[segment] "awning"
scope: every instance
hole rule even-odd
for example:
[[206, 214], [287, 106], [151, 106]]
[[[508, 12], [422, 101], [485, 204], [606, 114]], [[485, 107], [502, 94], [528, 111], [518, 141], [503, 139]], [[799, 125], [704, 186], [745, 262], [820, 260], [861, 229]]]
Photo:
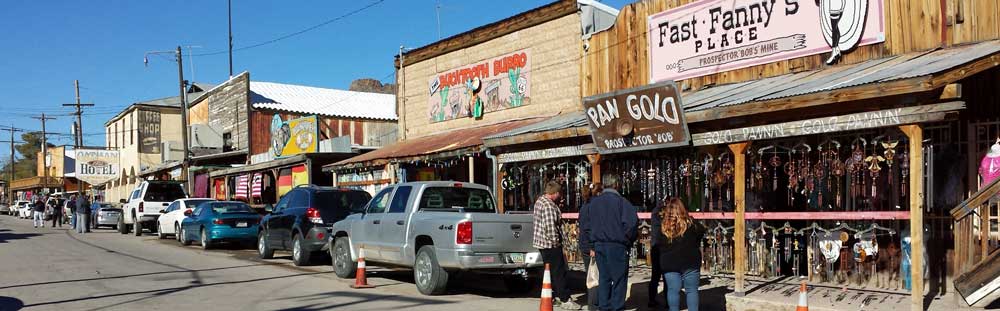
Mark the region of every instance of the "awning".
[[153, 166], [143, 170], [138, 173], [138, 176], [141, 177], [147, 176], [153, 174], [171, 169], [181, 166], [182, 162], [174, 160], [169, 160], [171, 161], [164, 162]]
[[208, 176], [215, 177], [238, 174], [242, 174], [258, 172], [264, 170], [289, 166], [302, 163], [306, 163], [312, 161], [314, 165], [321, 165], [344, 159], [354, 153], [309, 153], [305, 154], [301, 154], [285, 158], [281, 158], [270, 161], [255, 164], [212, 171]]
[[541, 118], [533, 118], [520, 120], [456, 130], [406, 140], [345, 160], [335, 163], [329, 166], [333, 168], [346, 168], [383, 165], [392, 161], [407, 161], [413, 159], [420, 159], [448, 157], [470, 152], [480, 152], [483, 146], [483, 138], [492, 135], [539, 122]]
[[[898, 55], [854, 64], [831, 67], [742, 82], [710, 86], [681, 94], [687, 121], [693, 123], [748, 116], [785, 110], [811, 107], [897, 95], [932, 91], [996, 66], [1000, 63], [1000, 40], [989, 41]], [[486, 146], [492, 147], [566, 138], [589, 136], [590, 130], [583, 112], [564, 114], [539, 123], [485, 138]]]

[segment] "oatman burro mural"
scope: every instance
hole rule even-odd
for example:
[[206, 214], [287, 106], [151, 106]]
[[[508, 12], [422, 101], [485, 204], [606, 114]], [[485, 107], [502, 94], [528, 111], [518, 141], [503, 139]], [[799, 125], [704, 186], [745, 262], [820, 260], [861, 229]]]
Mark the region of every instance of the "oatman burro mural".
[[530, 69], [530, 53], [527, 49], [518, 51], [439, 73], [429, 83], [429, 116], [432, 123], [466, 117], [480, 118], [485, 113], [526, 105], [530, 103], [529, 73]]

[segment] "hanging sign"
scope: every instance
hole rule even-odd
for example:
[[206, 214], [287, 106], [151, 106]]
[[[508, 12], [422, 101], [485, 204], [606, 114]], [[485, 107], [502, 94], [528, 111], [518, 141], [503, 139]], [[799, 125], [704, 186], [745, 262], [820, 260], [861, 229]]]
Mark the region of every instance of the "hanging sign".
[[797, 136], [829, 133], [876, 128], [909, 124], [941, 121], [945, 119], [947, 112], [960, 110], [965, 108], [965, 103], [960, 101], [929, 105], [891, 109], [790, 122], [765, 125], [735, 129], [694, 134], [692, 138], [694, 146], [725, 144], [746, 141], [755, 141]]
[[76, 166], [75, 170], [77, 179], [88, 183], [92, 185], [98, 185], [117, 179], [120, 171], [119, 156], [119, 151], [115, 150], [91, 149], [78, 149], [75, 151], [76, 157]]
[[521, 50], [437, 73], [432, 76], [428, 84], [428, 112], [431, 123], [467, 117], [481, 118], [484, 113], [519, 107], [530, 104], [530, 87], [531, 53], [527, 50]]
[[305, 153], [313, 153], [317, 152], [318, 144], [318, 122], [316, 116], [303, 117], [284, 121], [283, 122], [279, 114], [275, 114], [272, 119], [270, 130], [271, 130], [271, 151], [275, 157], [287, 157]]
[[588, 97], [584, 99], [583, 104], [587, 121], [592, 133], [592, 137], [599, 153], [614, 153], [688, 145], [690, 136], [683, 112], [679, 88], [671, 81], [651, 85]]
[[832, 64], [842, 55], [856, 47], [885, 41], [883, 1], [871, 0], [703, 0], [648, 16], [648, 39], [651, 82], [670, 80], [675, 81], [794, 58], [830, 52], [825, 62]]

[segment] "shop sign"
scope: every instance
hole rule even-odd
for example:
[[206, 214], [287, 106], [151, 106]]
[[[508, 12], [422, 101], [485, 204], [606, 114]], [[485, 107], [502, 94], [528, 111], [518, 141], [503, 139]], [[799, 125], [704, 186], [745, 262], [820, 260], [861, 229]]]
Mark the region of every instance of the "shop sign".
[[467, 117], [479, 118], [485, 113], [523, 106], [530, 103], [530, 87], [531, 55], [529, 50], [521, 50], [438, 73], [431, 77], [428, 86], [429, 97], [428, 102], [428, 110], [430, 122], [438, 122]]
[[687, 145], [690, 137], [681, 102], [680, 91], [672, 80], [655, 84], [585, 98], [583, 102], [585, 112], [595, 145], [600, 153], [613, 153], [652, 149]]
[[695, 146], [726, 144], [745, 141], [755, 141], [797, 136], [821, 134], [895, 126], [906, 124], [941, 121], [945, 119], [945, 112], [960, 110], [965, 108], [964, 102], [950, 102], [940, 104], [883, 110], [790, 122], [695, 134], [691, 137]]
[[305, 153], [313, 153], [317, 152], [318, 147], [318, 122], [316, 116], [305, 117], [283, 121], [279, 114], [275, 114], [272, 119], [270, 130], [271, 130], [271, 151], [275, 157], [287, 157]]
[[789, 59], [830, 52], [825, 62], [832, 64], [843, 54], [857, 47], [885, 41], [883, 1], [855, 0], [703, 0], [648, 16], [648, 47], [651, 81], [680, 80]]
[[503, 163], [524, 162], [529, 161], [579, 156], [592, 154], [596, 151], [593, 145], [587, 144], [589, 145], [569, 146], [519, 152], [506, 153], [497, 155], [498, 162]]
[[76, 178], [92, 185], [99, 185], [118, 178], [120, 170], [119, 155], [119, 151], [115, 150], [91, 149], [76, 149], [76, 166], [75, 170]]

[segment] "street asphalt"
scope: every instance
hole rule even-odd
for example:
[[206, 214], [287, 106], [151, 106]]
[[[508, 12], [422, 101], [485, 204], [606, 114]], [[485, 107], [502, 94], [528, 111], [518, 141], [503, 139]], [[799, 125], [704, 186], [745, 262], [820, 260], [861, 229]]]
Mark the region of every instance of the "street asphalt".
[[78, 234], [67, 228], [33, 228], [30, 220], [17, 219], [11, 216], [0, 216], [0, 311], [17, 310], [331, 310], [526, 310], [538, 309], [538, 290], [519, 295], [506, 293], [499, 279], [465, 275], [449, 286], [449, 293], [441, 296], [425, 296], [416, 291], [411, 272], [369, 268], [369, 283], [376, 285], [375, 289], [350, 289], [353, 280], [340, 280], [333, 274], [327, 258], [317, 260], [313, 266], [294, 267], [287, 253], [278, 253], [274, 260], [259, 260], [255, 251], [234, 246], [223, 246], [219, 249], [203, 251], [197, 245], [181, 246], [174, 240], [160, 240], [148, 233], [141, 237], [120, 234], [110, 229], [100, 229], [88, 234]]

